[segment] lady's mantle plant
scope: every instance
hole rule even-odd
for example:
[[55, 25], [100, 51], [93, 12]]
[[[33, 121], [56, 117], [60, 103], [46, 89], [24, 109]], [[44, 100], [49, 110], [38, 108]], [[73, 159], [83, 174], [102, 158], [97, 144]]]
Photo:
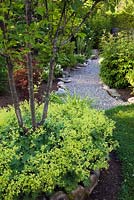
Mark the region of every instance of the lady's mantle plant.
[[[6, 200], [31, 199], [36, 199], [43, 191], [47, 196], [57, 189], [63, 189], [68, 192], [77, 187], [78, 183], [82, 183], [85, 185], [89, 184], [89, 178], [90, 170], [100, 169], [108, 167], [108, 161], [109, 153], [116, 147], [117, 142], [112, 139], [112, 133], [114, 126], [114, 122], [106, 117], [103, 112], [91, 108], [90, 103], [86, 100], [81, 100], [77, 98], [67, 97], [66, 102], [51, 102], [47, 119], [44, 125], [33, 132], [30, 128], [29, 120], [30, 116], [28, 108], [29, 108], [27, 101], [21, 105], [21, 108], [25, 122], [29, 128], [27, 135], [23, 135], [21, 130], [18, 126], [13, 107], [5, 108], [0, 110], [0, 199]], [[41, 106], [37, 108], [38, 118], [41, 117], [42, 104]]]

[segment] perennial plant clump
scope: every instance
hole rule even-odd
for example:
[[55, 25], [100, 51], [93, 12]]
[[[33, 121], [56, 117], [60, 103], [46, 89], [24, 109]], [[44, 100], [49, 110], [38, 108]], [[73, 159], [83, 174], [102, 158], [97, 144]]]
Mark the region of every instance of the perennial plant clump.
[[[53, 98], [53, 101], [50, 103], [48, 116], [44, 125], [38, 128], [34, 132], [31, 128], [29, 110], [27, 102], [22, 103], [21, 107], [25, 123], [29, 130], [24, 136], [22, 130], [18, 127], [13, 107], [4, 108], [0, 110], [0, 187], [0, 200], [18, 200], [19, 198], [28, 199], [35, 199], [43, 192], [48, 196], [58, 188], [63, 189], [68, 192], [77, 187], [80, 182], [86, 186], [89, 185], [89, 175], [91, 170], [106, 168], [108, 167], [108, 162], [109, 154], [117, 145], [117, 141], [112, 140], [112, 132], [115, 125], [113, 121], [106, 117], [102, 111], [97, 111], [91, 108], [89, 101], [80, 99], [75, 97], [68, 97], [63, 101]], [[42, 105], [36, 105], [38, 115], [37, 118], [41, 116]]]

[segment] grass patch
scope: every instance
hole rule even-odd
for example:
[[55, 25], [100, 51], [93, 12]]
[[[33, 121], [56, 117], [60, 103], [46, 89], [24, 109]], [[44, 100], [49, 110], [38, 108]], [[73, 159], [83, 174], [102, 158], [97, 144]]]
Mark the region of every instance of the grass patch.
[[119, 200], [134, 200], [134, 105], [130, 105], [126, 106], [120, 106], [106, 111], [106, 114], [116, 122], [116, 128], [114, 134], [115, 140], [116, 138], [119, 142], [118, 154], [120, 159], [122, 163], [122, 170], [123, 180], [121, 190], [119, 196]]

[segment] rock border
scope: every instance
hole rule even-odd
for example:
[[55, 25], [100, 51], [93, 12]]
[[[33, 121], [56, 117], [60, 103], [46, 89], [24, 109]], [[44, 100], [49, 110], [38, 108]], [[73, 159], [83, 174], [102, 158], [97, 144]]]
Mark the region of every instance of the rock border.
[[46, 198], [45, 196], [41, 198], [43, 199], [40, 200], [87, 200], [94, 189], [97, 185], [99, 180], [100, 174], [100, 170], [95, 170], [95, 172], [94, 170], [90, 176], [89, 175], [89, 180], [90, 186], [88, 187], [84, 187], [81, 185], [79, 185], [76, 189], [71, 192], [72, 193], [67, 194], [63, 191], [59, 191], [54, 193], [50, 198]]
[[130, 97], [129, 99], [128, 97], [128, 102], [132, 104], [134, 104], [134, 97]]
[[112, 88], [111, 88], [107, 85], [103, 83], [101, 84], [104, 86], [102, 86], [104, 90], [106, 90], [110, 96], [114, 97], [112, 98], [120, 99], [121, 95], [118, 93], [116, 89]]

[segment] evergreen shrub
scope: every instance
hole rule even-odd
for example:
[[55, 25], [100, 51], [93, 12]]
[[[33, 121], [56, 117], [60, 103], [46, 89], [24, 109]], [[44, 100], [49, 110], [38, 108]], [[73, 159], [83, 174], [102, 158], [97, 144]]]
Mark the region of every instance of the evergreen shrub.
[[[33, 132], [30, 128], [31, 127], [30, 120], [29, 107], [27, 102], [25, 102], [20, 106], [23, 113], [24, 122], [29, 129], [29, 131], [25, 136], [18, 127], [14, 112], [13, 107], [4, 108], [0, 110], [0, 187], [0, 200], [16, 200], [20, 199], [35, 200], [41, 193], [45, 193], [48, 196], [57, 189], [62, 189], [68, 192], [77, 187], [78, 183], [83, 183], [86, 187], [89, 183], [89, 175], [91, 170], [106, 168], [108, 167], [108, 161], [109, 153], [117, 146], [117, 142], [112, 139], [112, 132], [114, 128], [114, 122], [105, 116], [103, 112], [91, 108], [89, 101], [80, 99], [75, 97], [67, 97], [67, 100], [52, 102], [50, 104], [48, 116], [44, 125]], [[37, 112], [37, 118], [40, 118], [43, 105], [37, 106], [36, 110]]]
[[115, 37], [111, 35], [109, 35], [109, 37], [104, 36], [102, 39], [102, 43], [101, 44], [102, 50], [101, 55], [102, 57], [100, 74], [102, 81], [111, 87], [118, 88], [123, 88], [128, 86], [129, 85], [128, 80], [126, 77], [126, 75], [129, 71], [133, 69], [134, 65], [134, 46], [133, 44], [134, 40], [133, 35], [132, 35], [128, 33], [119, 33], [118, 36]]

